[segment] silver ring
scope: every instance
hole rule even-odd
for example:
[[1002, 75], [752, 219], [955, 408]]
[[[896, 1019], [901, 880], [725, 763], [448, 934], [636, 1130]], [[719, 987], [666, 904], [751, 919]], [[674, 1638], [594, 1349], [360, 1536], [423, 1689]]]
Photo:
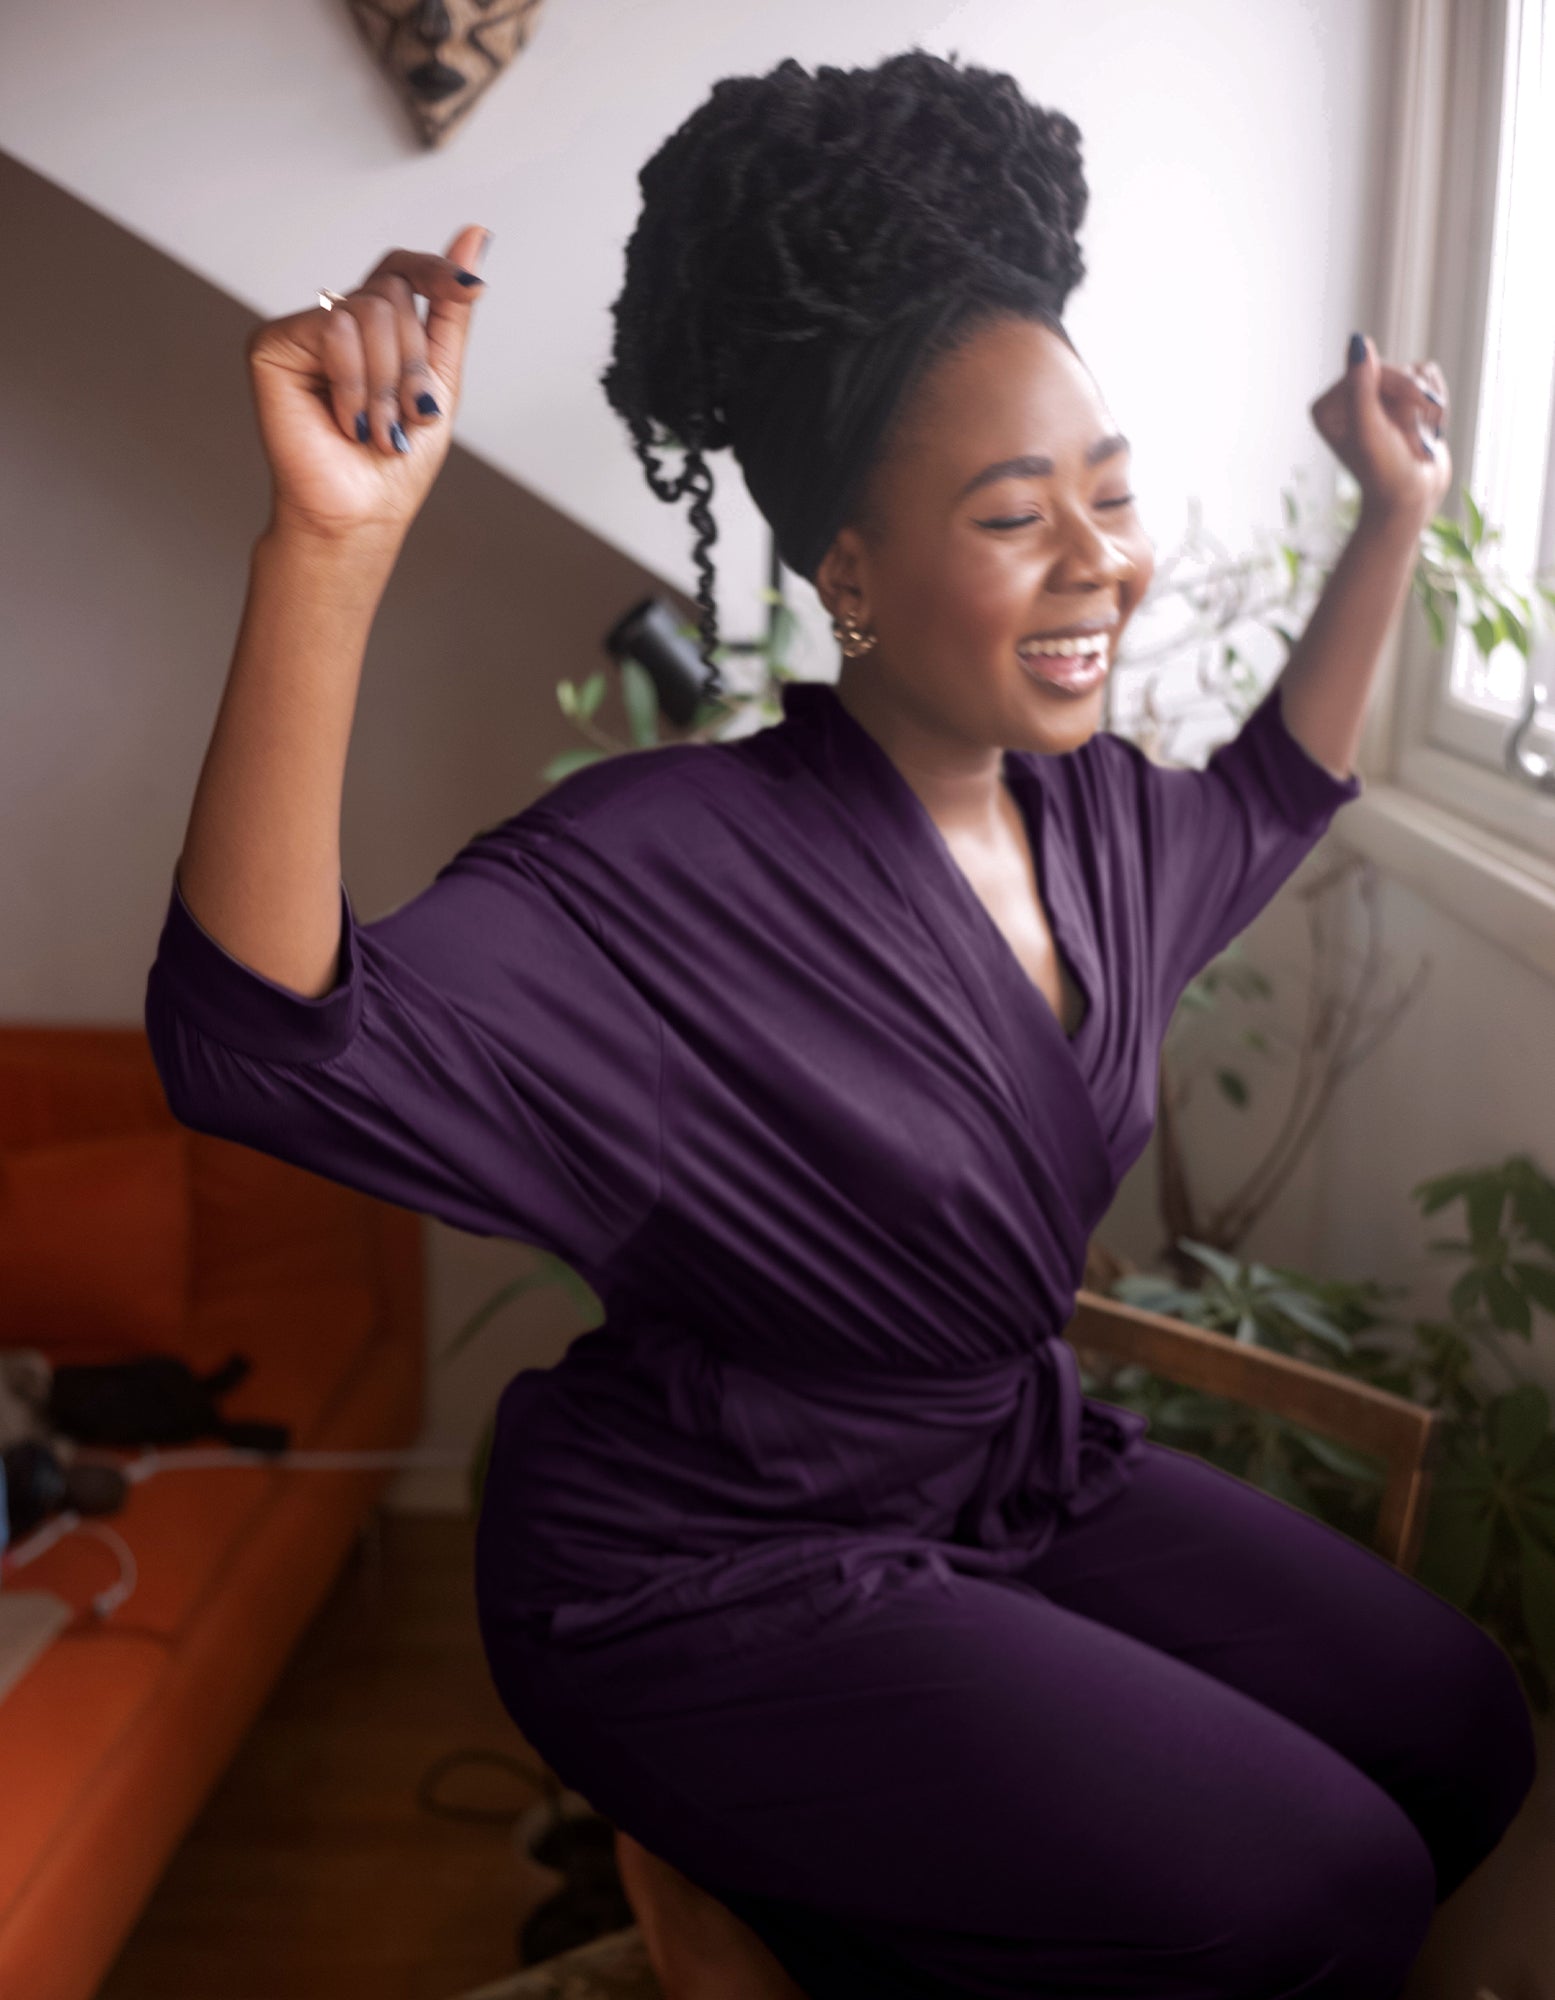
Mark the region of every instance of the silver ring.
[[316, 294], [317, 300], [320, 307], [327, 311], [332, 311], [336, 305], [345, 306], [348, 302], [345, 296], [337, 292], [321, 288]]

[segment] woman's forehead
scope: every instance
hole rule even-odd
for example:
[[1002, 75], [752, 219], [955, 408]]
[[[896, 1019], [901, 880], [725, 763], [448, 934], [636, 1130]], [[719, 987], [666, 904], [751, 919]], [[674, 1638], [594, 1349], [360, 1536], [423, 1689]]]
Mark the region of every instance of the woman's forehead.
[[1118, 449], [1117, 428], [1088, 369], [1060, 337], [1038, 322], [1004, 322], [980, 332], [939, 362], [926, 382], [916, 434], [916, 471], [958, 491], [995, 465], [1005, 467], [1005, 476], [1042, 476], [1041, 459], [1050, 471], [1084, 471]]

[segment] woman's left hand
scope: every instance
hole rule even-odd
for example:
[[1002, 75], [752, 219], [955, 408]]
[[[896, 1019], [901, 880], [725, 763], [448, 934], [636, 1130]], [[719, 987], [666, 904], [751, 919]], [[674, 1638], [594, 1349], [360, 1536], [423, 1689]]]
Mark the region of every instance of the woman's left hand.
[[1316, 429], [1360, 486], [1362, 519], [1409, 525], [1418, 534], [1436, 514], [1451, 485], [1452, 461], [1445, 440], [1437, 434], [1448, 420], [1448, 389], [1443, 372], [1434, 360], [1417, 362], [1407, 369], [1381, 360], [1370, 338], [1364, 340], [1364, 352], [1309, 408]]

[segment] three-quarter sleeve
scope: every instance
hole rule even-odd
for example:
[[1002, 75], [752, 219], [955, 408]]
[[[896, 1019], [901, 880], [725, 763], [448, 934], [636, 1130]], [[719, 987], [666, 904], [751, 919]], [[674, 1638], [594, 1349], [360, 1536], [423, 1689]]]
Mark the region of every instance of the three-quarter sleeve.
[[470, 841], [417, 896], [377, 921], [359, 923], [341, 883], [341, 952], [336, 986], [320, 996], [301, 995], [246, 966], [210, 937], [189, 910], [176, 877], [146, 992], [145, 1021], [153, 1057], [173, 1116], [193, 1129], [227, 1138], [477, 1235], [510, 1237], [554, 1252], [586, 1274], [604, 1265], [650, 1214], [659, 1197], [662, 1020], [613, 960], [601, 931], [549, 863], [550, 842], [568, 837], [537, 807]]
[[1365, 789], [1359, 772], [1340, 778], [1317, 759], [1288, 731], [1277, 680], [1233, 737], [1215, 749], [1202, 769], [1158, 765], [1121, 735], [1107, 739], [1112, 756], [1126, 760], [1125, 780], [1142, 861], [1145, 926], [1158, 1006], [1165, 1017], [1194, 978], [1249, 925], [1322, 837], [1337, 810]]

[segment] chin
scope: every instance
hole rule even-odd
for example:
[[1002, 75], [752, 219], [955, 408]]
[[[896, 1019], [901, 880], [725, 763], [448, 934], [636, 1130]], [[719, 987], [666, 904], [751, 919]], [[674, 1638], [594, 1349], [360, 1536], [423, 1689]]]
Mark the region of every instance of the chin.
[[1106, 696], [1110, 673], [1105, 674], [1088, 690], [1068, 691], [1022, 671], [1022, 685], [1015, 693], [1015, 706], [1023, 721], [1016, 746], [1040, 753], [1067, 752], [1081, 745], [1104, 726]]

